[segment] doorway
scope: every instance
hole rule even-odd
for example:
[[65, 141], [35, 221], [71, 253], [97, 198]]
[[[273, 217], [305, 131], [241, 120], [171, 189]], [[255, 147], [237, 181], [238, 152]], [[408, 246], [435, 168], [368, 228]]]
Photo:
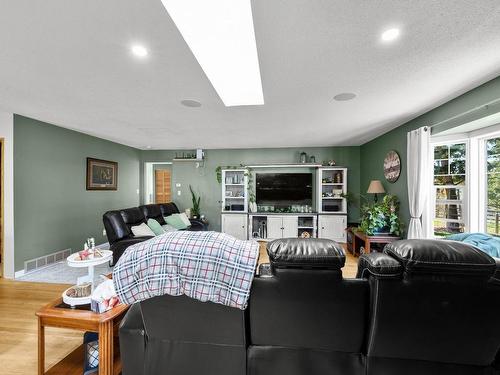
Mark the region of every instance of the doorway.
[[172, 201], [172, 162], [146, 162], [144, 166], [144, 204], [152, 204], [167, 203]]

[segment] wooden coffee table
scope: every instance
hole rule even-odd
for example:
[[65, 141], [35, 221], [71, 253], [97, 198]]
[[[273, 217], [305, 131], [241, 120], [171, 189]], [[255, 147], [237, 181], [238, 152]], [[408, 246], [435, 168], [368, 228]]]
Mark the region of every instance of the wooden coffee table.
[[45, 372], [45, 327], [53, 327], [66, 328], [84, 331], [97, 332], [99, 336], [99, 375], [112, 375], [121, 373], [121, 362], [119, 352], [119, 346], [115, 351], [115, 345], [119, 324], [128, 309], [129, 305], [119, 305], [104, 313], [100, 314], [92, 312], [89, 305], [85, 307], [73, 309], [63, 303], [62, 298], [59, 298], [39, 310], [36, 314], [38, 318], [38, 375], [45, 375], [63, 374], [68, 375], [76, 374], [81, 375], [83, 372], [83, 344], [65, 358]]

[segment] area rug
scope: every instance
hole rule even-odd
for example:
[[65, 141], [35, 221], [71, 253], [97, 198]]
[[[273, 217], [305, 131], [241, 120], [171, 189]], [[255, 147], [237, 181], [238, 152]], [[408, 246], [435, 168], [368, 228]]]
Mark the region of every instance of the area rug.
[[[17, 278], [18, 281], [41, 282], [50, 283], [71, 284], [75, 284], [78, 277], [86, 275], [88, 272], [88, 268], [74, 268], [67, 265], [66, 261], [63, 261], [34, 271]], [[107, 263], [100, 265], [94, 267], [94, 280], [96, 284], [100, 283], [100, 275], [106, 275], [112, 272], [112, 268]]]

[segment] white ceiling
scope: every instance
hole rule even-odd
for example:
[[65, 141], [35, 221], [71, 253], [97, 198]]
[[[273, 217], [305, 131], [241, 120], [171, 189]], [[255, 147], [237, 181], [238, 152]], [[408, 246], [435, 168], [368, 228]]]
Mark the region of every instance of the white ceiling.
[[[3, 109], [139, 148], [150, 146], [155, 149], [276, 147], [297, 146], [359, 145], [500, 74], [500, 2], [496, 0], [356, 0], [252, 0], [252, 6], [265, 102], [263, 106], [225, 107], [219, 98], [159, 0], [0, 0], [0, 105]], [[392, 26], [401, 27], [401, 38], [393, 44], [380, 43], [380, 33]], [[129, 53], [132, 43], [143, 43], [149, 50], [149, 58], [140, 61]], [[337, 102], [331, 99], [341, 92], [353, 92], [358, 95], [353, 101]], [[179, 103], [184, 99], [194, 99], [203, 103], [201, 108], [186, 108]]]

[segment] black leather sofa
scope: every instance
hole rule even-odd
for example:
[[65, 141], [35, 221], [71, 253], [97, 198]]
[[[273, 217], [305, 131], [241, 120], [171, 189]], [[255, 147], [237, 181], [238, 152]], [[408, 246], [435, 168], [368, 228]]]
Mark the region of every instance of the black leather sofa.
[[[115, 263], [127, 248], [132, 245], [146, 240], [152, 238], [147, 236], [143, 237], [135, 237], [131, 231], [131, 227], [146, 223], [148, 219], [155, 219], [162, 225], [166, 224], [164, 218], [175, 213], [179, 213], [179, 209], [174, 202], [163, 204], [152, 204], [119, 210], [108, 211], [103, 216], [103, 221], [110, 248], [113, 252], [113, 263]], [[191, 225], [187, 230], [194, 231], [199, 231], [206, 230], [206, 225], [200, 220], [194, 219], [190, 219]]]
[[421, 375], [426, 374], [455, 375], [476, 375], [499, 374], [496, 363], [500, 342], [500, 280], [495, 279], [496, 263], [491, 257], [470, 246], [458, 242], [430, 240], [406, 240], [387, 245], [383, 253], [374, 253], [360, 257], [357, 279], [343, 279], [341, 269], [346, 261], [342, 248], [332, 241], [317, 239], [285, 239], [268, 243], [271, 266], [261, 268], [261, 275], [254, 278], [248, 310], [244, 311], [210, 303], [204, 303], [184, 297], [161, 296], [132, 305], [122, 322], [119, 333], [124, 375], [146, 375], [164, 374], [187, 375], [274, 375], [278, 374], [297, 375]]

